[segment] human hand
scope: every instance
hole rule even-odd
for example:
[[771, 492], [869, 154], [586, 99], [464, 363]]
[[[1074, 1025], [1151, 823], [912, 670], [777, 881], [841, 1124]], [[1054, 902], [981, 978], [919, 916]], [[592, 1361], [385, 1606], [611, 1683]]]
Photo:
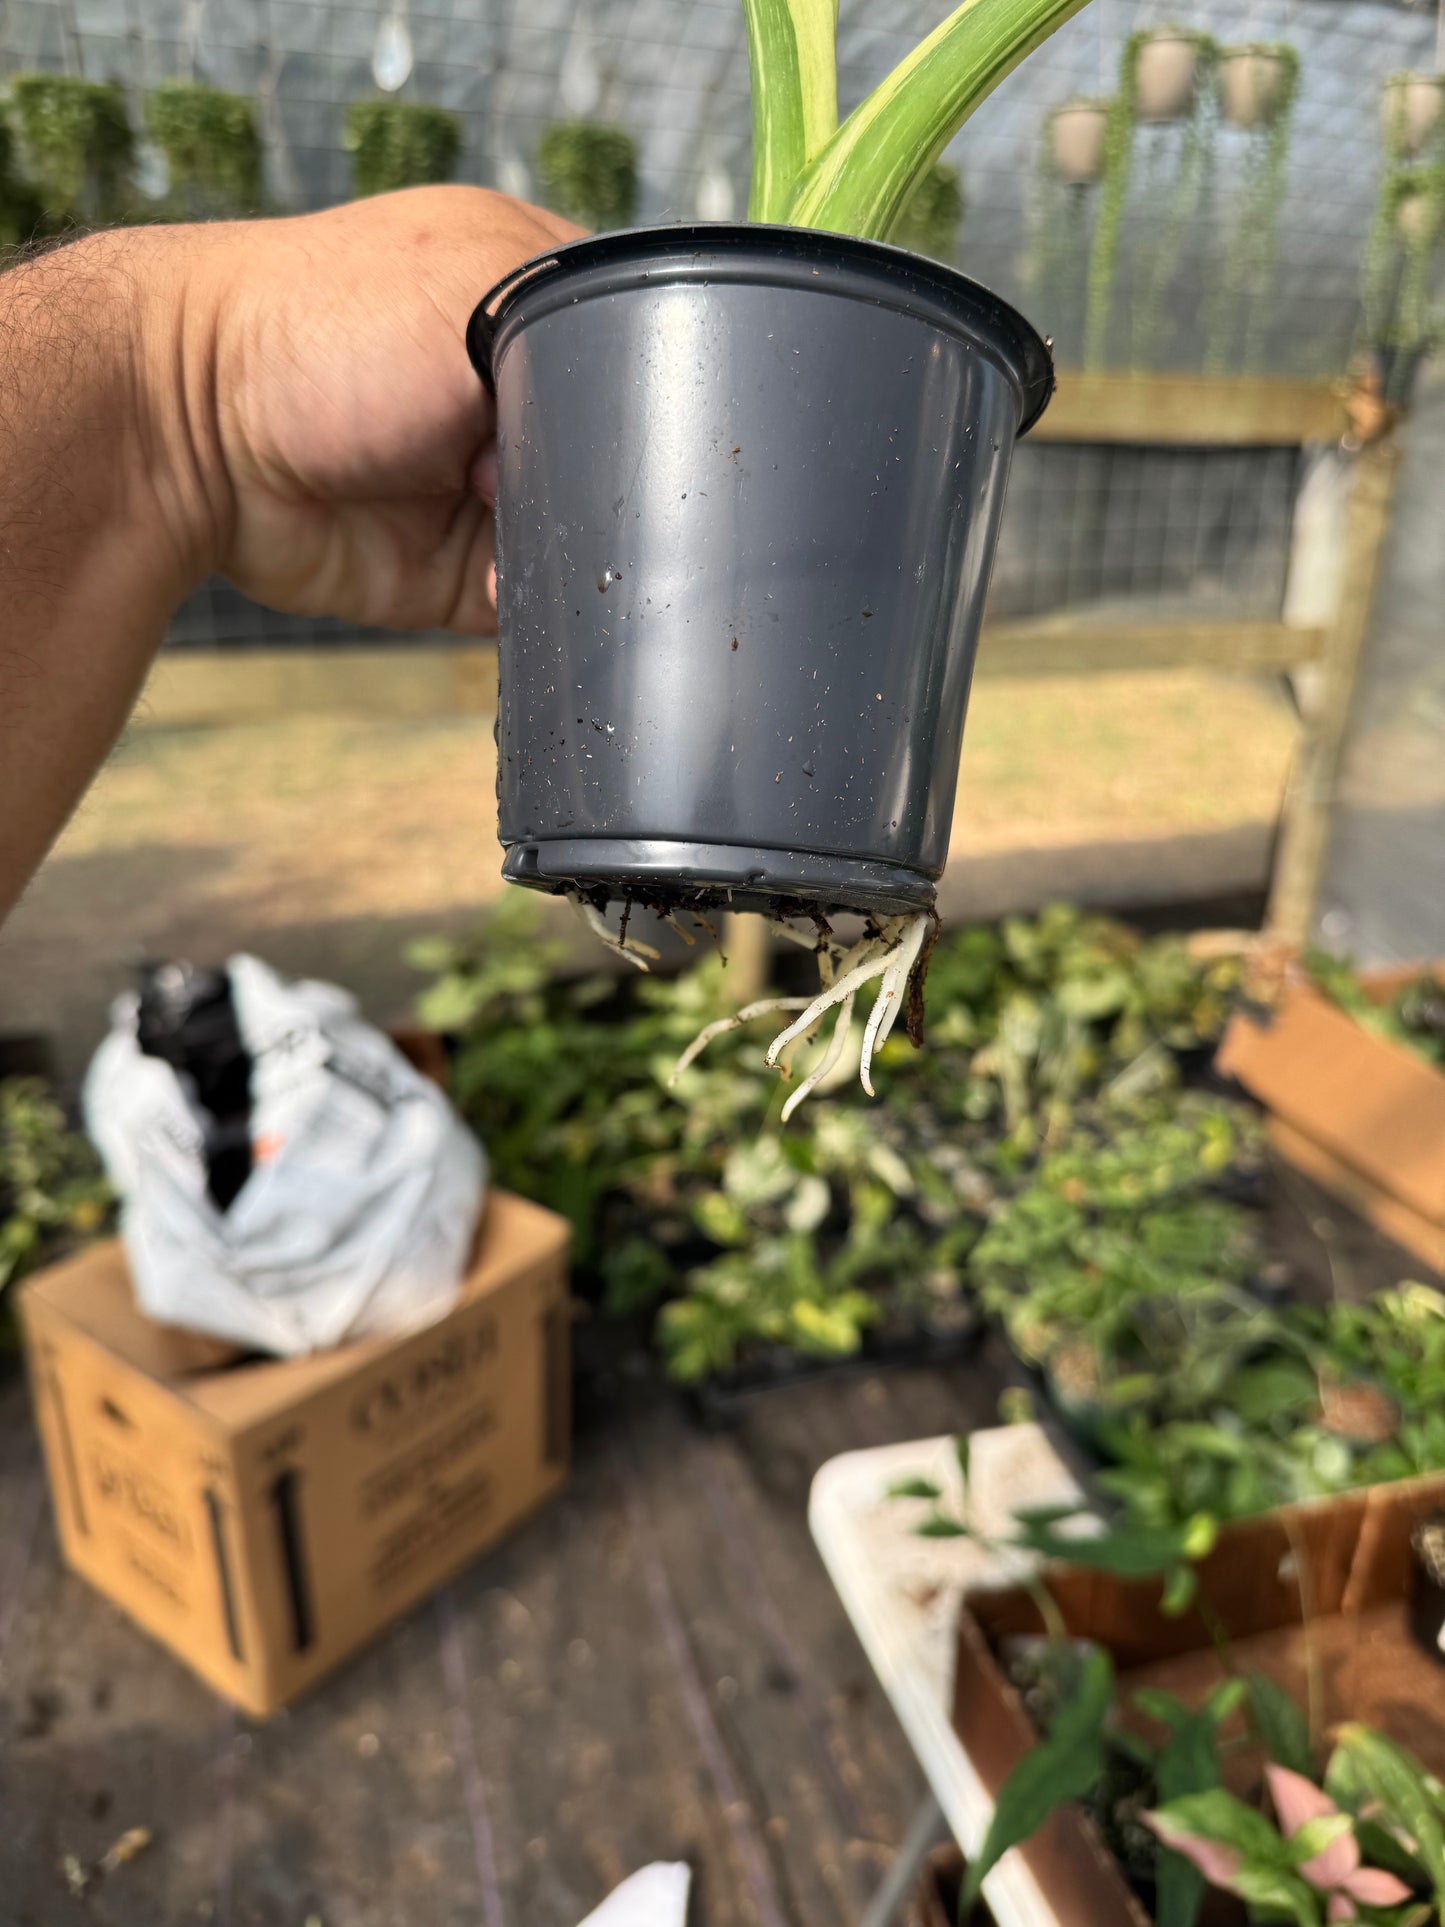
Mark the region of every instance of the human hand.
[[469, 314], [491, 286], [520, 262], [581, 232], [560, 218], [479, 187], [437, 186], [382, 196], [307, 217], [176, 231], [194, 238], [195, 256], [184, 277], [186, 339], [205, 344], [214, 420], [194, 439], [211, 534], [211, 562], [249, 595], [275, 608], [387, 626], [491, 633], [495, 626], [492, 571], [493, 406], [465, 355], [464, 333]]

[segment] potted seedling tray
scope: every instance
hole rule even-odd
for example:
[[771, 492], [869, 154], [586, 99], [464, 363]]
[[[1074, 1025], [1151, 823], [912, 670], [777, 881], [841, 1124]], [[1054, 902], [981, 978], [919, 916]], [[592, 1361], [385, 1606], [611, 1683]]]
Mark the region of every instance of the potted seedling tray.
[[[1303, 972], [1291, 971], [1272, 1007], [1243, 1010], [1231, 1021], [1218, 1054], [1218, 1069], [1237, 1080], [1269, 1112], [1269, 1134], [1281, 1155], [1435, 1270], [1445, 1272], [1445, 1075], [1422, 1055], [1374, 1031], [1329, 1000]], [[1421, 976], [1420, 969], [1361, 971], [1355, 980], [1370, 1004], [1383, 1009], [1405, 984]]]
[[[1226, 1675], [1222, 1646], [1235, 1671], [1262, 1673], [1305, 1706], [1314, 1680], [1321, 1729], [1345, 1719], [1369, 1722], [1416, 1755], [1428, 1770], [1445, 1774], [1445, 1721], [1440, 1720], [1440, 1663], [1412, 1639], [1409, 1621], [1413, 1530], [1445, 1501], [1445, 1477], [1364, 1488], [1328, 1501], [1288, 1508], [1227, 1526], [1197, 1568], [1199, 1607], [1165, 1617], [1160, 1580], [1127, 1580], [1081, 1565], [1051, 1565], [1041, 1575], [1069, 1637], [1105, 1648], [1115, 1664], [1117, 1706], [1126, 1710], [1139, 1688], [1164, 1689], [1195, 1708]], [[1011, 1641], [1038, 1637], [1044, 1629], [1033, 1592], [1022, 1586], [968, 1592], [963, 1599], [956, 1656], [954, 1720], [961, 1743], [994, 1798], [1038, 1737], [1003, 1657]], [[1077, 1805], [1063, 1805], [1019, 1848], [1059, 1923], [1079, 1927], [1148, 1927], [1149, 1914], [1091, 1819]], [[1243, 1794], [1261, 1764], [1246, 1744], [1228, 1753], [1225, 1782]]]

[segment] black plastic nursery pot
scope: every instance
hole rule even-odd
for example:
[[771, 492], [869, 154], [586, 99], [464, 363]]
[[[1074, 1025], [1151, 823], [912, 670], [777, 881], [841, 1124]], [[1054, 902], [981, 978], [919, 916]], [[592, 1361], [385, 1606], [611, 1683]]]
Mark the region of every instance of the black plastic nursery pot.
[[900, 913], [929, 908], [946, 855], [970, 680], [1013, 444], [1045, 408], [1054, 380], [1047, 344], [1013, 309], [960, 274], [889, 246], [806, 230], [747, 225], [661, 228], [585, 239], [525, 265], [487, 295], [469, 325], [468, 351], [496, 398], [498, 420], [499, 806], [506, 878], [546, 890], [677, 907]]

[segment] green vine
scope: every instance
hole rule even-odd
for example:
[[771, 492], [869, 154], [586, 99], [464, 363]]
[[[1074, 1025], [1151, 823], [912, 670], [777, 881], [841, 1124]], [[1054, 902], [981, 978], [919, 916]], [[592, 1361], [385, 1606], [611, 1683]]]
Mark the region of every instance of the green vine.
[[638, 184], [637, 151], [633, 137], [621, 128], [579, 120], [553, 124], [543, 134], [537, 153], [538, 172], [546, 204], [563, 216], [593, 230], [628, 227], [634, 219]]
[[1076, 318], [1073, 312], [1087, 273], [1089, 182], [1067, 180], [1060, 172], [1054, 147], [1053, 124], [1059, 114], [1084, 107], [1101, 112], [1107, 120], [1112, 101], [1074, 96], [1048, 114], [1038, 151], [1035, 188], [1030, 198], [1024, 268], [1025, 283], [1036, 306], [1052, 317], [1055, 335], [1071, 334]]
[[1206, 372], [1217, 373], [1224, 370], [1242, 318], [1243, 324], [1243, 366], [1251, 372], [1257, 369], [1261, 353], [1266, 301], [1276, 255], [1278, 213], [1284, 196], [1293, 106], [1298, 91], [1299, 55], [1288, 42], [1231, 47], [1222, 56], [1254, 56], [1275, 59], [1281, 69], [1279, 91], [1271, 117], [1261, 129], [1251, 131], [1246, 186], [1221, 273], [1213, 290], [1207, 323]]
[[33, 74], [18, 76], [10, 84], [11, 105], [20, 134], [28, 174], [48, 219], [58, 223], [79, 220], [108, 221], [120, 218], [130, 195], [134, 141], [123, 90], [116, 83], [95, 83], [67, 76]]
[[1138, 116], [1137, 77], [1138, 56], [1149, 34], [1139, 29], [1127, 39], [1121, 60], [1118, 85], [1110, 105], [1105, 133], [1101, 195], [1096, 216], [1089, 262], [1086, 301], [1084, 367], [1101, 368], [1106, 360], [1119, 243], [1132, 166], [1134, 138]]
[[[1361, 346], [1408, 355], [1441, 338], [1445, 323], [1429, 301], [1431, 272], [1445, 223], [1445, 113], [1440, 116], [1422, 156], [1413, 163], [1407, 158], [1404, 90], [1398, 76], [1386, 84], [1387, 113], [1380, 185], [1361, 266]], [[1401, 210], [1413, 202], [1418, 210], [1402, 234]]]
[[[1132, 173], [1138, 114], [1138, 66], [1142, 49], [1152, 40], [1182, 38], [1193, 41], [1206, 72], [1218, 59], [1218, 46], [1207, 34], [1189, 29], [1155, 27], [1137, 30], [1125, 40], [1117, 85], [1106, 124], [1102, 186], [1089, 262], [1085, 326], [1084, 362], [1087, 368], [1103, 367], [1108, 352], [1119, 244]], [[1164, 298], [1178, 262], [1184, 225], [1193, 214], [1207, 178], [1212, 151], [1212, 125], [1203, 106], [1209, 90], [1200, 85], [1186, 135], [1167, 222], [1150, 254], [1143, 311], [1136, 309], [1135, 354], [1153, 340]]]
[[144, 116], [148, 132], [164, 154], [169, 168], [172, 201], [186, 214], [237, 214], [256, 210], [262, 196], [262, 149], [252, 102], [242, 97], [193, 82], [174, 80], [160, 84], [145, 101]]
[[906, 203], [888, 238], [894, 244], [941, 261], [952, 261], [956, 255], [958, 230], [966, 212], [966, 201], [958, 168], [938, 161], [921, 179], [910, 200]]
[[461, 151], [462, 131], [457, 116], [435, 106], [389, 99], [369, 99], [351, 103], [347, 111], [342, 146], [351, 154], [355, 193], [361, 197], [413, 186], [441, 183], [451, 179]]

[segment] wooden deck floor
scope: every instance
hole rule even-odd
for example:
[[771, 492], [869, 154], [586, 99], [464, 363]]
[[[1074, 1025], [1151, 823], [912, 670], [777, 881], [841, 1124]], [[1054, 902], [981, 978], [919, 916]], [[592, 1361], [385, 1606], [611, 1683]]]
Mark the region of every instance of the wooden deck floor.
[[[914, 1763], [833, 1594], [807, 1534], [804, 1508], [813, 1471], [837, 1451], [990, 1421], [1000, 1379], [983, 1361], [958, 1368], [836, 1380], [758, 1399], [729, 1431], [705, 1431], [647, 1377], [623, 1381], [581, 1427], [574, 1478], [559, 1501], [294, 1709], [263, 1726], [236, 1716], [59, 1563], [19, 1369], [0, 1378], [0, 1920], [13, 1927], [86, 1919], [97, 1927], [309, 1927], [573, 1927], [624, 1876], [653, 1858], [686, 1858], [696, 1871], [698, 1922], [718, 1927], [836, 1927], [857, 1919], [923, 1788]], [[154, 1845], [76, 1900], [67, 1891], [65, 1856], [90, 1866], [127, 1827], [151, 1828]]]

